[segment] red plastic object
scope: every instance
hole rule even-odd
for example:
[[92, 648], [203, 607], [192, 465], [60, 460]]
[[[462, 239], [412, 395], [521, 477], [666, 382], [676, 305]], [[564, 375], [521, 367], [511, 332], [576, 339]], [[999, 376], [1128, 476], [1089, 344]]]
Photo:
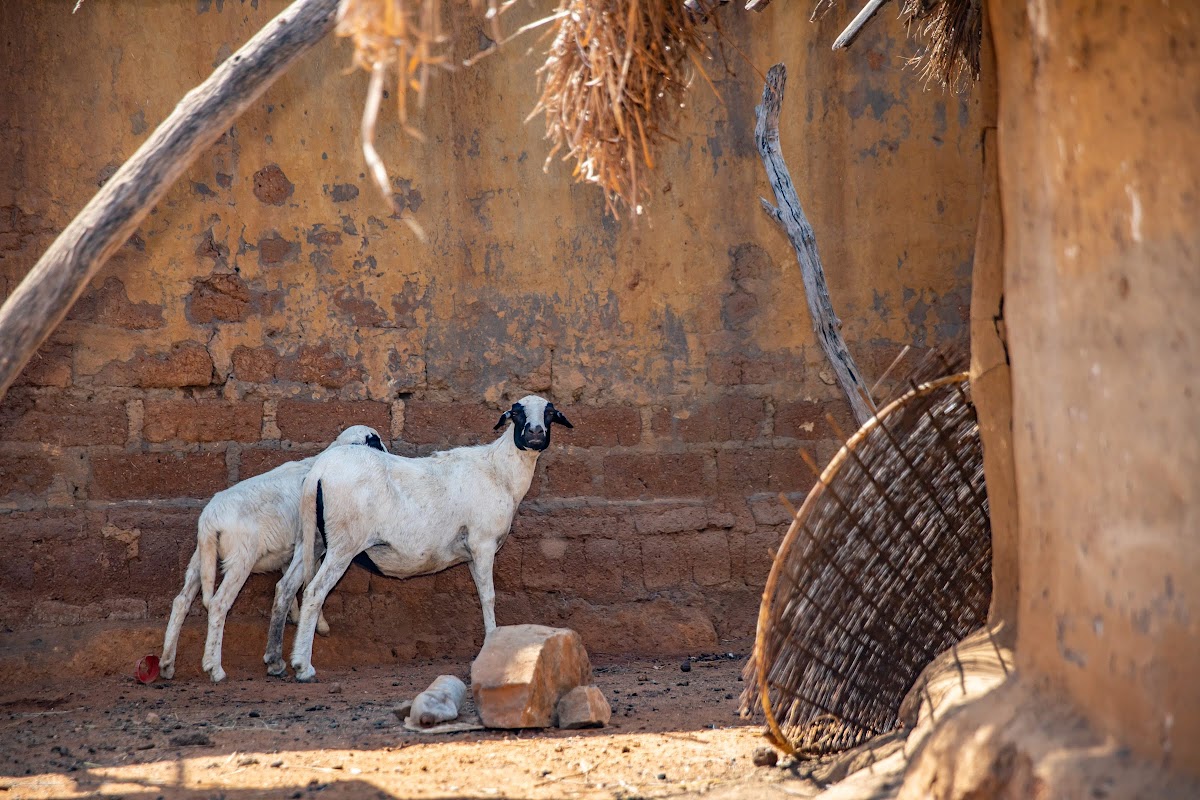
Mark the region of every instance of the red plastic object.
[[139, 660], [135, 672], [136, 679], [145, 685], [154, 682], [159, 675], [159, 658], [155, 655], [146, 655]]

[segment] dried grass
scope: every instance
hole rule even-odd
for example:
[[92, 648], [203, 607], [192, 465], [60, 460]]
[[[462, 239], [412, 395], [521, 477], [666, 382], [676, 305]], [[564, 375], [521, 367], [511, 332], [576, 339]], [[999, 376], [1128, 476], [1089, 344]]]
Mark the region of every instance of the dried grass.
[[672, 139], [670, 132], [693, 73], [708, 79], [701, 62], [707, 53], [699, 19], [691, 14], [679, 0], [561, 0], [553, 39], [544, 65], [538, 70], [542, 83], [540, 100], [530, 118], [544, 112], [548, 138], [553, 144], [546, 166], [561, 151], [563, 160], [575, 159], [574, 178], [599, 185], [604, 191], [607, 210], [616, 217], [621, 203], [638, 215], [646, 190], [649, 171], [655, 167], [654, 152], [661, 139]]
[[982, 43], [983, 0], [905, 0], [901, 14], [911, 33], [915, 27], [918, 37], [926, 43], [924, 51], [910, 59], [909, 63], [918, 68], [926, 83], [935, 82], [954, 91], [967, 91], [980, 76], [980, 51]]

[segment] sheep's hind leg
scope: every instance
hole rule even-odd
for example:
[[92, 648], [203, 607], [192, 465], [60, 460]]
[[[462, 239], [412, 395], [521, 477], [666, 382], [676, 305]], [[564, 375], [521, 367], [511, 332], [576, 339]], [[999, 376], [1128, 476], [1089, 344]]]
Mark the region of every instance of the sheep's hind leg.
[[313, 639], [315, 635], [317, 621], [326, 597], [350, 565], [356, 552], [340, 552], [335, 548], [331, 548], [327, 553], [313, 580], [307, 585], [304, 592], [300, 618], [294, 641], [291, 662], [297, 682], [314, 682], [316, 674], [311, 662]]
[[160, 674], [167, 679], [173, 678], [175, 668], [175, 663], [178, 641], [183, 623], [192, 604], [200, 589], [200, 579], [199, 550], [197, 550], [190, 561], [185, 573], [184, 585], [173, 602], [171, 615], [166, 631], [160, 663]]
[[296, 607], [295, 597], [301, 586], [303, 579], [303, 568], [302, 553], [297, 549], [290, 564], [286, 569], [277, 585], [270, 618], [266, 650], [263, 659], [269, 675], [282, 677], [286, 672], [286, 664], [283, 658], [283, 638], [286, 619], [289, 615], [288, 606]]
[[[287, 621], [293, 624], [298, 624], [300, 611], [298, 603], [294, 598], [287, 616]], [[319, 616], [316, 631], [317, 634], [324, 637], [329, 635], [330, 629], [322, 611], [321, 615]]]
[[224, 679], [226, 674], [221, 665], [221, 655], [224, 627], [227, 615], [251, 571], [251, 564], [239, 565], [225, 573], [219, 588], [213, 596], [209, 609], [208, 628], [203, 667], [210, 676], [213, 682], [217, 683]]

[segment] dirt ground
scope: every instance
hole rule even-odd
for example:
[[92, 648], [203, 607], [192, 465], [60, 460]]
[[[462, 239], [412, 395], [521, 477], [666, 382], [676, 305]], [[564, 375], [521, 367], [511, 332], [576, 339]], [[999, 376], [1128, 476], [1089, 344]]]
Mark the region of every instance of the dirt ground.
[[738, 718], [736, 710], [744, 653], [714, 653], [682, 659], [595, 661], [594, 679], [614, 708], [611, 726], [597, 730], [482, 731], [432, 736], [406, 731], [392, 710], [444, 672], [468, 679], [469, 664], [429, 662], [323, 673], [321, 683], [305, 685], [255, 674], [233, 674], [217, 687], [202, 678], [141, 684], [130, 677], [113, 677], [13, 690], [0, 696], [0, 797], [241, 798], [245, 797], [334, 798], [611, 798], [615, 800], [668, 797], [751, 798], [811, 797], [819, 788], [785, 760], [775, 767], [754, 767], [751, 754], [764, 743], [758, 727]]

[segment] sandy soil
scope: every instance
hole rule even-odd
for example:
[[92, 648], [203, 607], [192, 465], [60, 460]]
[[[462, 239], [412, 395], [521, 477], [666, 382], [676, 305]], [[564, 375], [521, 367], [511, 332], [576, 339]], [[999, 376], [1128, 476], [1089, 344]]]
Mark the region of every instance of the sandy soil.
[[92, 796], [222, 798], [262, 797], [547, 798], [613, 798], [705, 797], [774, 798], [813, 796], [818, 787], [798, 775], [794, 765], [754, 767], [751, 753], [763, 744], [759, 730], [735, 714], [743, 654], [710, 654], [689, 658], [689, 671], [681, 670], [682, 659], [598, 661], [593, 677], [615, 711], [609, 728], [586, 731], [485, 731], [432, 736], [406, 731], [392, 710], [443, 672], [468, 678], [469, 664], [431, 662], [322, 674], [322, 683], [307, 685], [255, 675], [234, 675], [218, 687], [200, 679], [162, 681], [144, 687], [129, 676], [15, 690], [0, 696], [0, 797], [69, 798]]

